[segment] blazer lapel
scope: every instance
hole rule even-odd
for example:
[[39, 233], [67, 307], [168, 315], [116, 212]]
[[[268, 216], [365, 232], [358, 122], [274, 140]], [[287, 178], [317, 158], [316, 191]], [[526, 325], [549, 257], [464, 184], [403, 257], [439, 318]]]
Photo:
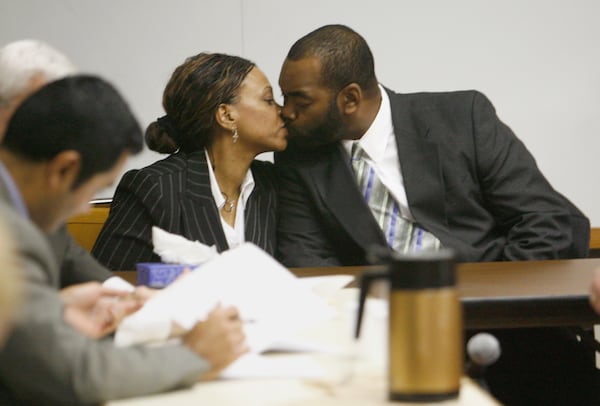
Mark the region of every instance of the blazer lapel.
[[187, 171], [182, 172], [188, 174], [185, 178], [181, 180], [183, 188], [182, 197], [180, 204], [182, 212], [182, 224], [187, 230], [192, 240], [198, 240], [207, 245], [216, 245], [218, 251], [221, 252], [228, 249], [228, 245], [222, 227], [219, 213], [213, 198], [210, 186], [210, 182], [204, 149], [187, 155]]
[[322, 180], [315, 182], [320, 195], [324, 198], [325, 203], [331, 211], [331, 215], [335, 217], [350, 236], [362, 247], [367, 251], [375, 241], [386, 246], [385, 238], [357, 186], [350, 164], [348, 156], [340, 143], [325, 148], [324, 155], [315, 160], [315, 164], [311, 168], [311, 175], [313, 179]]
[[[439, 213], [444, 220], [444, 224], [447, 228], [447, 220], [444, 201], [444, 183], [437, 145], [428, 140], [429, 128], [412, 121], [410, 117], [410, 107], [401, 96], [388, 91], [391, 103], [392, 117], [397, 144], [399, 160], [410, 210], [418, 224], [430, 231], [426, 213]], [[439, 227], [440, 223], [432, 226]]]
[[245, 221], [244, 225], [245, 231], [245, 240], [253, 243], [260, 247], [268, 253], [273, 254], [275, 250], [275, 240], [274, 233], [276, 222], [275, 194], [268, 184], [267, 174], [259, 168], [251, 167], [254, 181], [255, 183], [254, 188], [247, 202], [245, 209]]

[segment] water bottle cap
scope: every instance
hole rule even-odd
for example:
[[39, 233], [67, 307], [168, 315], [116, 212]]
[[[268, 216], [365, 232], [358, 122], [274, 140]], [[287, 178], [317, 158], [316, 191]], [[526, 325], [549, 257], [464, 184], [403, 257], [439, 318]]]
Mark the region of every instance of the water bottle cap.
[[445, 249], [437, 251], [423, 251], [415, 253], [405, 254], [393, 253], [387, 266], [390, 271], [391, 289], [419, 289], [449, 287], [455, 285], [455, 256], [453, 251], [449, 249]]

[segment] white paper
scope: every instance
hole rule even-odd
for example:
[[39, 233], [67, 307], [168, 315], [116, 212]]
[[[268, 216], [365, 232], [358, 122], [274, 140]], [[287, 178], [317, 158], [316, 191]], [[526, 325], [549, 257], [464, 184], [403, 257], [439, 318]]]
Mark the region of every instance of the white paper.
[[328, 275], [324, 276], [308, 277], [299, 278], [299, 282], [307, 287], [320, 297], [327, 299], [337, 292], [339, 290], [351, 283], [355, 278], [351, 275]]
[[245, 332], [251, 351], [260, 352], [268, 349], [270, 344], [292, 335], [298, 331], [333, 317], [336, 313], [325, 301], [314, 293], [295, 276], [261, 249], [250, 243], [244, 243], [238, 247], [225, 252], [191, 272], [185, 277], [177, 280], [152, 298], [136, 313], [127, 317], [118, 328], [115, 340], [116, 345], [128, 345], [150, 341], [143, 331], [143, 325], [173, 321], [187, 330], [192, 328], [196, 322], [204, 320], [209, 312], [218, 304], [236, 306], [245, 325]]

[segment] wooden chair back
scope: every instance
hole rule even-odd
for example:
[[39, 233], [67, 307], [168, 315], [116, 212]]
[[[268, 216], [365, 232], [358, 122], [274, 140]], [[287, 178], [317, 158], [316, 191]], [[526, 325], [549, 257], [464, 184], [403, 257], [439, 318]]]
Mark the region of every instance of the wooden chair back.
[[108, 216], [110, 208], [110, 202], [103, 201], [102, 203], [92, 203], [92, 208], [88, 213], [72, 217], [67, 223], [67, 229], [75, 241], [84, 248], [91, 252], [94, 244]]

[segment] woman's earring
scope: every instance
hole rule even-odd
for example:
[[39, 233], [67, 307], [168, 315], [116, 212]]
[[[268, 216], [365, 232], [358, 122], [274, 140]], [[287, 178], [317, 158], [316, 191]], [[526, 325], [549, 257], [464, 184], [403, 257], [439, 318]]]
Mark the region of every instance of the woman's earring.
[[233, 131], [232, 140], [233, 138], [233, 143], [237, 143], [237, 142], [239, 138], [239, 135], [236, 127], [235, 129], [234, 127]]

